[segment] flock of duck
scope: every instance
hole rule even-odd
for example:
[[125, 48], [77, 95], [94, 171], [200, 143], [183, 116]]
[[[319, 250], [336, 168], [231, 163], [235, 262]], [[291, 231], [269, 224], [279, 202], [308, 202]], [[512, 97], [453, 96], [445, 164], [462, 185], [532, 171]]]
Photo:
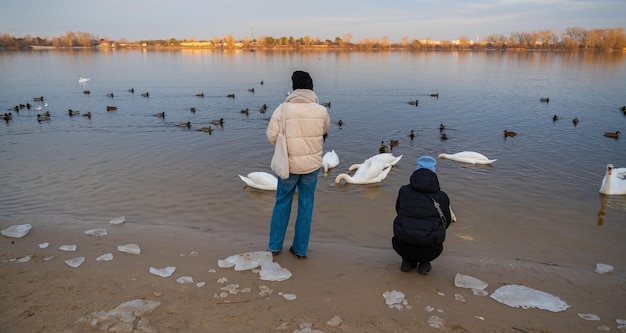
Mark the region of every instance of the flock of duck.
[[[347, 173], [342, 173], [336, 176], [335, 183], [368, 184], [381, 182], [386, 178], [390, 171], [401, 159], [402, 155], [396, 157], [391, 152], [400, 141], [391, 139], [388, 145], [382, 140], [378, 155], [373, 156], [358, 164], [351, 165], [347, 172], [356, 171], [351, 175]], [[614, 168], [613, 164], [608, 164], [599, 192], [606, 195], [626, 195], [626, 168]], [[238, 175], [247, 186], [263, 190], [276, 190], [278, 180], [275, 176], [266, 172], [250, 172], [247, 176]], [[439, 158], [452, 160], [463, 163], [474, 164], [492, 164], [498, 159], [490, 159], [480, 153], [471, 151], [463, 151], [454, 154], [442, 153], [438, 155]], [[322, 167], [325, 174], [331, 169], [339, 165], [339, 157], [333, 149], [323, 155]], [[37, 113], [37, 122], [43, 122], [51, 120], [50, 112]], [[32, 101], [40, 103], [35, 109], [39, 111], [48, 106], [42, 97], [35, 97]], [[33, 105], [27, 103], [17, 105], [9, 110], [18, 112], [22, 109], [32, 109]], [[71, 117], [80, 115], [91, 119], [91, 112], [81, 114], [77, 111], [69, 109], [67, 113]], [[439, 127], [441, 140], [447, 140], [446, 127], [443, 123]], [[504, 139], [515, 137], [518, 133], [504, 129], [503, 134]], [[605, 137], [618, 139], [621, 132], [604, 132]], [[224, 126], [224, 118], [211, 120], [211, 125], [218, 126]], [[10, 112], [3, 115], [3, 120], [8, 123], [12, 120], [12, 112]], [[211, 134], [213, 129], [210, 125], [197, 130]], [[191, 128], [191, 122], [182, 122], [177, 124], [178, 127]], [[91, 80], [80, 75], [78, 83], [84, 83]], [[268, 107], [264, 103], [259, 109], [260, 113], [264, 114]], [[165, 120], [165, 112], [160, 112], [153, 115]], [[107, 106], [106, 111], [117, 111], [117, 106]], [[407, 102], [411, 105], [419, 106], [419, 99]], [[540, 102], [549, 104], [550, 98], [540, 98]], [[408, 136], [412, 139], [416, 136], [415, 130], [411, 130]], [[572, 121], [574, 126], [578, 125], [579, 120], [576, 116]], [[241, 110], [242, 114], [248, 115], [250, 111], [246, 108]], [[552, 121], [557, 121], [561, 118], [556, 114], [552, 117]], [[626, 105], [619, 108], [626, 116]], [[439, 93], [431, 93], [431, 97], [439, 98]], [[344, 121], [340, 119], [336, 124], [341, 127]], [[320, 103], [330, 109], [331, 103]], [[142, 96], [148, 98], [150, 92], [144, 92]], [[226, 95], [230, 98], [235, 98], [235, 93]], [[134, 94], [134, 87], [127, 91]], [[200, 93], [195, 96], [204, 97], [204, 93]], [[191, 107], [190, 111], [195, 114], [195, 108]], [[86, 90], [82, 92], [89, 95], [90, 91]], [[247, 91], [254, 92], [254, 87]], [[106, 96], [113, 97], [112, 93]]]

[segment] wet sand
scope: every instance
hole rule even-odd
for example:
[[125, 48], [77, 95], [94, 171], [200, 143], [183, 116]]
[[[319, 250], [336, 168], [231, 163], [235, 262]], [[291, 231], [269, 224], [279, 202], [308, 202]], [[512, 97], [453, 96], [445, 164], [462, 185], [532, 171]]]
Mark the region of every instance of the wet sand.
[[[0, 217], [0, 228], [4, 229], [11, 225], [29, 223], [34, 227], [26, 237], [17, 239], [0, 236], [1, 332], [98, 332], [101, 328], [92, 328], [87, 320], [94, 312], [111, 310], [122, 303], [137, 299], [159, 301], [160, 305], [152, 312], [143, 316], [154, 331], [163, 332], [415, 332], [594, 332], [602, 325], [618, 332], [616, 319], [626, 319], [623, 305], [626, 294], [626, 280], [622, 267], [616, 265], [615, 271], [609, 274], [594, 273], [595, 263], [580, 263], [575, 260], [555, 263], [507, 258], [498, 253], [488, 255], [467, 244], [468, 238], [459, 233], [460, 225], [450, 226], [443, 255], [433, 262], [433, 270], [429, 276], [400, 272], [399, 259], [390, 246], [354, 246], [321, 242], [313, 236], [307, 260], [299, 260], [285, 250], [273, 259], [294, 274], [289, 280], [278, 282], [262, 281], [256, 273], [218, 267], [218, 260], [234, 254], [265, 250], [266, 234], [207, 232], [185, 227], [149, 226], [132, 223], [112, 225], [105, 221], [72, 221], [53, 216], [36, 218]], [[487, 296], [476, 296], [468, 289], [455, 287], [453, 280], [458, 272], [487, 282], [489, 293], [506, 284], [520, 284], [558, 296], [571, 307], [562, 312], [516, 308], [499, 303]], [[393, 290], [404, 292], [407, 305], [402, 310], [388, 308], [382, 293]], [[234, 283], [251, 291], [220, 297], [221, 287]], [[176, 273], [166, 278], [150, 274], [149, 267], [161, 268], [175, 265]], [[134, 255], [117, 251], [117, 245], [139, 244], [142, 254]], [[86, 261], [77, 268], [69, 267], [63, 260], [84, 256]], [[96, 228], [107, 228], [108, 236], [89, 236], [82, 231]], [[96, 257], [109, 252], [115, 257], [111, 262], [97, 262]], [[600, 317], [599, 321], [583, 320], [578, 313], [590, 313]], [[78, 246], [76, 252], [63, 252], [58, 247], [70, 244]], [[191, 276], [195, 283], [181, 284], [175, 280], [181, 276]], [[440, 329], [428, 325], [435, 315], [443, 325]], [[326, 323], [337, 315], [343, 322], [337, 326]], [[30, 254], [33, 259], [22, 264], [14, 261]], [[262, 285], [274, 291], [268, 295], [260, 295]], [[280, 293], [297, 295], [295, 300], [288, 300]], [[44, 242], [51, 244], [43, 250], [37, 245]], [[454, 299], [456, 294], [463, 296], [465, 302]], [[228, 279], [224, 284], [217, 281], [224, 277]], [[206, 282], [199, 288], [197, 282]]]

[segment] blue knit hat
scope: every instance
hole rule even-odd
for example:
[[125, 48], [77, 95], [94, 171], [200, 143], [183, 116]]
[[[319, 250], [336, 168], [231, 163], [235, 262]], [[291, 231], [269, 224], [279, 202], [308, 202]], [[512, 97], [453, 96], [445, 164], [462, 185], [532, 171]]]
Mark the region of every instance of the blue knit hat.
[[429, 156], [422, 156], [417, 159], [417, 168], [415, 169], [425, 168], [431, 170], [432, 172], [436, 172], [435, 170], [435, 166], [437, 162], [433, 157]]

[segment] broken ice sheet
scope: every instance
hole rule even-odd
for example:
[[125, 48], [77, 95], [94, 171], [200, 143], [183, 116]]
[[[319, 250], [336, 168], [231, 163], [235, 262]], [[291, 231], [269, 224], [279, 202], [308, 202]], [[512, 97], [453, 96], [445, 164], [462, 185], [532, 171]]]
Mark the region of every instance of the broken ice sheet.
[[98, 229], [94, 229], [86, 230], [83, 232], [88, 235], [97, 236], [104, 236], [108, 235], [107, 229], [99, 228]]
[[499, 302], [514, 307], [520, 307], [525, 309], [532, 308], [536, 308], [556, 312], [563, 311], [570, 307], [570, 306], [559, 298], [548, 293], [530, 288], [522, 285], [505, 285], [495, 290], [490, 297]]
[[91, 313], [88, 318], [81, 318], [80, 322], [91, 325], [91, 327], [98, 328], [103, 332], [156, 332], [156, 328], [144, 317], [154, 311], [160, 304], [160, 302], [154, 301], [136, 299], [138, 300], [129, 301], [121, 304], [115, 308], [109, 311], [100, 311]]
[[279, 293], [279, 295], [280, 295], [287, 300], [289, 300], [289, 301], [297, 299], [297, 296], [295, 294], [287, 293]]
[[135, 244], [129, 244], [125, 245], [122, 245], [118, 246], [118, 251], [127, 253], [132, 254], [140, 254], [141, 251], [139, 246]]
[[76, 251], [77, 246], [75, 245], [63, 245], [59, 247], [60, 250], [65, 251], [72, 252]]
[[65, 263], [69, 266], [75, 268], [79, 267], [85, 260], [85, 258], [83, 257], [76, 257], [78, 258], [68, 259], [70, 260], [65, 260]]
[[285, 268], [281, 267], [278, 263], [270, 262], [262, 265], [259, 274], [261, 280], [268, 281], [283, 281], [288, 279], [293, 275], [290, 271]]
[[229, 293], [234, 295], [239, 293], [239, 284], [235, 284], [237, 283], [233, 284], [230, 284], [220, 288], [220, 289], [224, 291], [228, 291]]
[[47, 242], [42, 243], [38, 244], [39, 248], [44, 249], [48, 247], [49, 245], [49, 243]]
[[585, 320], [594, 321], [599, 321], [600, 319], [600, 317], [594, 314], [588, 313], [578, 313], [578, 316], [583, 319]]
[[189, 283], [193, 283], [193, 278], [190, 276], [182, 276], [178, 278], [177, 279], [176, 281], [181, 284]]
[[121, 217], [114, 218], [109, 221], [110, 224], [121, 224], [125, 222], [125, 216], [119, 216]]
[[223, 260], [223, 262], [218, 261], [218, 266], [226, 268], [227, 264], [233, 264], [235, 271], [249, 270], [257, 267], [262, 266], [273, 261], [273, 257], [270, 251], [259, 251], [257, 252], [250, 252], [239, 254], [233, 255]]
[[32, 227], [30, 224], [24, 224], [20, 225], [13, 225], [1, 231], [2, 234], [8, 237], [16, 238], [20, 238], [26, 236], [24, 235], [28, 234]]
[[109, 261], [113, 260], [113, 254], [109, 253], [106, 253], [96, 258], [96, 261]]
[[25, 256], [21, 258], [16, 260], [17, 263], [22, 263], [29, 262], [32, 258], [32, 256], [28, 255]]
[[405, 294], [402, 292], [395, 290], [391, 290], [393, 291], [384, 291], [383, 296], [387, 305], [399, 304], [400, 303], [404, 300]]
[[487, 283], [476, 278], [467, 275], [463, 275], [459, 273], [457, 273], [455, 277], [454, 285], [461, 288], [476, 289], [485, 289], [488, 285]]
[[613, 266], [606, 264], [598, 263], [594, 272], [600, 274], [605, 274], [610, 273], [614, 270]]
[[150, 267], [149, 270], [150, 273], [163, 277], [168, 277], [172, 275], [175, 272], [176, 268], [177, 267], [167, 267], [158, 269], [153, 267]]

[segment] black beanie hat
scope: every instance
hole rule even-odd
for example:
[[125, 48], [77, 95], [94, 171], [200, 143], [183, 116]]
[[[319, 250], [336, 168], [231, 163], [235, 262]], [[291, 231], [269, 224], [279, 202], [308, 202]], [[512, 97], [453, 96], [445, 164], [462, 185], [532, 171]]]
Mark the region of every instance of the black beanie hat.
[[312, 79], [309, 74], [309, 73], [302, 71], [295, 71], [292, 76], [292, 86], [293, 90], [300, 89], [308, 89], [312, 90], [313, 88], [313, 83]]

